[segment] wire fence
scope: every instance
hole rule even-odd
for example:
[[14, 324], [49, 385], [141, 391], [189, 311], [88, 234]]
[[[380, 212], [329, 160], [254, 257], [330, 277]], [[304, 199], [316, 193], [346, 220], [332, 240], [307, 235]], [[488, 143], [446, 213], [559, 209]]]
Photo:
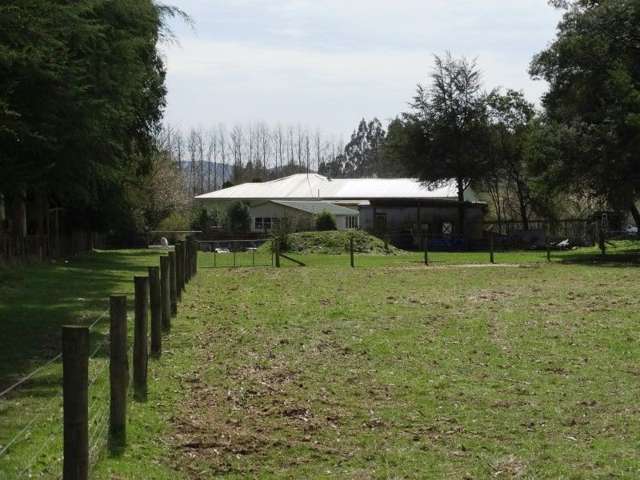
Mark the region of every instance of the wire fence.
[[260, 239], [258, 240], [228, 240], [206, 241], [199, 241], [200, 259], [202, 268], [228, 268], [251, 267], [270, 267], [274, 265], [274, 256], [271, 246], [271, 240]]
[[[61, 381], [62, 383], [62, 354], [57, 354], [27, 374], [18, 379], [0, 392], [0, 479], [31, 478], [54, 479], [61, 478], [63, 454], [63, 411]], [[89, 392], [91, 400], [89, 411], [90, 415], [91, 463], [95, 463], [107, 442], [106, 427], [108, 420], [108, 362], [106, 356], [108, 352], [109, 338], [104, 332], [103, 322], [108, 318], [109, 310], [104, 310], [89, 324], [89, 330], [94, 338], [89, 363]]]
[[[176, 250], [160, 258], [160, 266], [149, 266], [148, 276], [135, 276], [134, 323], [127, 314], [127, 296], [110, 296], [108, 310], [104, 310], [85, 327], [63, 327], [62, 343], [63, 351], [0, 391], [0, 479], [29, 478], [52, 479], [64, 478], [65, 472], [72, 472], [71, 478], [87, 479], [109, 445], [122, 449], [126, 443], [126, 409], [129, 380], [129, 358], [133, 359], [133, 383], [136, 391], [147, 391], [147, 375], [149, 318], [151, 322], [151, 352], [160, 358], [162, 333], [171, 331], [171, 318], [177, 314], [182, 291], [198, 270], [197, 246], [192, 239], [176, 244]], [[102, 324], [106, 318], [110, 320], [108, 331]]]

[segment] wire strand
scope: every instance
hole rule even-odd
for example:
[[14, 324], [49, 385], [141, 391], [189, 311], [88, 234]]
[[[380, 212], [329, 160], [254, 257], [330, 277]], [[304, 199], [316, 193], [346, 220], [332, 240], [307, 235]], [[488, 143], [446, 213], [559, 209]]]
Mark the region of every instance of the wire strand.
[[33, 425], [44, 417], [44, 415], [51, 412], [46, 408], [41, 410], [38, 414], [36, 414], [34, 418], [14, 436], [0, 451], [0, 457], [6, 453], [9, 449], [12, 446], [16, 443], [25, 432], [30, 431], [30, 429]]
[[[49, 360], [45, 363], [10, 386], [0, 392], [0, 399], [6, 395], [35, 376], [37, 374], [51, 365], [62, 358], [62, 354], [60, 353]], [[105, 310], [99, 316], [89, 327], [89, 330], [91, 330], [106, 317], [110, 310]]]
[[38, 460], [46, 448], [51, 445], [52, 442], [59, 438], [59, 433], [61, 433], [61, 429], [59, 428], [50, 434], [48, 440], [44, 442], [42, 446], [37, 450], [36, 454], [31, 457], [30, 463], [21, 471], [20, 476], [22, 476], [31, 469]]
[[38, 373], [45, 369], [57, 361], [62, 357], [62, 354], [60, 353], [48, 361], [44, 364], [33, 371], [29, 374], [24, 377], [11, 386], [0, 392], [0, 398], [1, 398], [13, 390], [26, 382], [32, 378]]
[[109, 309], [106, 309], [106, 310], [102, 312], [96, 320], [89, 326], [89, 330], [91, 331], [98, 324], [108, 315], [109, 311]]

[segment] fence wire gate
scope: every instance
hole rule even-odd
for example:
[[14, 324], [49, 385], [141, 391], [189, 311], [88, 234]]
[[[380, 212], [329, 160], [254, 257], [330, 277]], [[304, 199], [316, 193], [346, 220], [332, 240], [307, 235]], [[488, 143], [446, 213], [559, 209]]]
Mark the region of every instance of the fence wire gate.
[[199, 248], [200, 254], [199, 259], [199, 263], [202, 268], [237, 268], [270, 267], [274, 265], [274, 260], [271, 245], [271, 240], [221, 240], [219, 241], [199, 241]]
[[[63, 458], [63, 402], [62, 379], [62, 355], [58, 354], [0, 392], [0, 479], [20, 479], [24, 478], [61, 479]], [[109, 348], [108, 325], [105, 329], [104, 321], [109, 318], [107, 309], [90, 324], [91, 346], [89, 364], [89, 441], [90, 465], [94, 466], [106, 449], [108, 442], [109, 406], [109, 379], [108, 358]]]

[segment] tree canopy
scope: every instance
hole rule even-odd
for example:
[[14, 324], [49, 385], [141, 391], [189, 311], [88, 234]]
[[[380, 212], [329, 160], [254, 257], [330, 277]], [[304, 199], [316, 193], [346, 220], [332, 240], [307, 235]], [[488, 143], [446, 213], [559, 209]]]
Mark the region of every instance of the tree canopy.
[[460, 206], [458, 233], [464, 235], [464, 193], [472, 181], [480, 179], [486, 174], [489, 158], [487, 153], [489, 140], [486, 95], [482, 89], [480, 73], [475, 62], [464, 58], [457, 59], [448, 54], [443, 57], [436, 56], [434, 72], [429, 86], [418, 85], [417, 93], [411, 104], [411, 111], [390, 124], [388, 139], [389, 148], [406, 166], [409, 172], [430, 185], [453, 179], [456, 181]]
[[573, 2], [553, 2], [558, 6], [565, 8], [566, 12], [558, 28], [557, 38], [549, 47], [534, 58], [530, 69], [533, 76], [547, 81], [551, 85], [543, 100], [548, 122], [560, 126], [564, 133], [557, 150], [561, 155], [547, 158], [540, 166], [540, 171], [545, 172], [547, 182], [560, 188], [572, 187], [576, 191], [587, 190], [606, 199], [612, 206], [631, 209], [638, 223], [640, 219], [634, 203], [640, 193], [640, 163], [638, 159], [640, 148], [640, 31], [640, 3], [636, 0], [581, 0]]
[[[159, 127], [165, 100], [165, 69], [156, 47], [163, 31], [163, 16], [176, 12], [170, 8], [157, 6], [150, 0], [94, 0], [90, 2], [53, 2], [46, 0], [9, 0], [0, 5], [0, 171], [0, 191], [10, 197], [21, 192], [45, 192], [50, 200], [75, 210], [109, 211], [107, 204], [123, 203], [126, 190], [136, 177], [149, 171], [151, 153], [155, 150], [154, 135]], [[91, 215], [94, 221], [101, 216]]]

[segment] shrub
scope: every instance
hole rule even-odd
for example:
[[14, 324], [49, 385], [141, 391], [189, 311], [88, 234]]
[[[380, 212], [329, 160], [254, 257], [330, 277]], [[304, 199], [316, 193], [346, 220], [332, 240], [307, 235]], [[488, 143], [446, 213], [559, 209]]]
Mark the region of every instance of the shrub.
[[317, 216], [316, 221], [316, 230], [321, 231], [330, 231], [337, 230], [337, 226], [335, 217], [331, 213], [324, 211]]
[[173, 211], [169, 216], [162, 220], [158, 226], [157, 230], [168, 231], [180, 231], [189, 230], [191, 221], [190, 217], [189, 212], [185, 212]]
[[205, 208], [201, 208], [195, 212], [194, 219], [191, 225], [192, 229], [201, 231], [205, 233], [205, 234], [214, 227], [218, 226], [220, 222], [220, 214], [217, 210], [209, 211]]
[[250, 230], [251, 222], [249, 207], [242, 202], [235, 202], [228, 207], [225, 217], [225, 229], [232, 233], [241, 232], [246, 232]]

